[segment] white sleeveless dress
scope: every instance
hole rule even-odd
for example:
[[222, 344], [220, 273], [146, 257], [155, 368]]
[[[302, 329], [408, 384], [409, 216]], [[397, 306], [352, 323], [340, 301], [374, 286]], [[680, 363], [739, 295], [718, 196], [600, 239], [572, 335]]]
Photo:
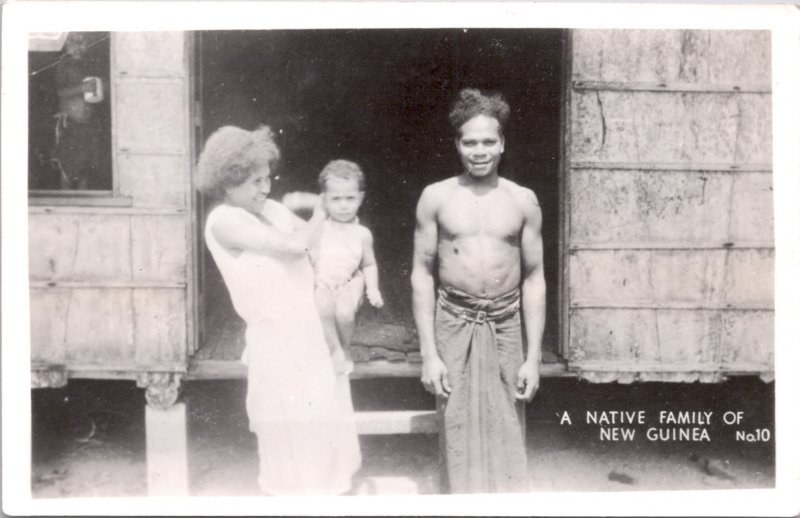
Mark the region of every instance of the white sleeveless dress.
[[[360, 467], [361, 458], [347, 376], [335, 376], [313, 295], [313, 272], [308, 258], [282, 259], [245, 252], [236, 257], [221, 247], [211, 232], [213, 225], [222, 218], [241, 220], [243, 214], [260, 222], [255, 216], [238, 207], [219, 205], [208, 214], [205, 230], [205, 240], [231, 295], [234, 307], [247, 324], [245, 349], [242, 360], [248, 366], [248, 385], [246, 405], [251, 430], [257, 435], [260, 461], [259, 486], [267, 494], [340, 494], [350, 489], [353, 475]], [[261, 214], [277, 229], [288, 233], [292, 230], [291, 214], [284, 206], [269, 199]]]

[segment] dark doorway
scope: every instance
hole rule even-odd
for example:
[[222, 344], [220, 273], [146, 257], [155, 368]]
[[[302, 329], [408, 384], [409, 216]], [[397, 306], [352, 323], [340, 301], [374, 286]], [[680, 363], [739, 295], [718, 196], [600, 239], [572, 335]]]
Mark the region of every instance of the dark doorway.
[[[295, 189], [315, 191], [317, 174], [330, 159], [345, 158], [359, 163], [367, 176], [366, 198], [359, 217], [373, 232], [386, 305], [380, 312], [365, 306], [360, 317], [360, 329], [400, 328], [413, 337], [410, 282], [415, 206], [423, 186], [461, 172], [447, 120], [449, 107], [459, 89], [469, 86], [502, 92], [513, 109], [500, 174], [536, 191], [543, 211], [548, 313], [545, 342], [546, 359], [558, 351], [558, 233], [563, 47], [566, 32], [560, 30], [318, 30], [201, 32], [198, 37], [203, 140], [220, 126], [231, 124], [250, 129], [266, 123], [277, 133], [283, 158], [273, 190], [275, 198]], [[230, 303], [215, 267], [203, 246], [203, 349], [225, 350], [207, 343], [236, 340], [238, 331], [226, 325], [232, 314]], [[414, 349], [416, 340], [398, 338], [398, 349]], [[224, 355], [219, 352], [210, 355], [221, 360]]]

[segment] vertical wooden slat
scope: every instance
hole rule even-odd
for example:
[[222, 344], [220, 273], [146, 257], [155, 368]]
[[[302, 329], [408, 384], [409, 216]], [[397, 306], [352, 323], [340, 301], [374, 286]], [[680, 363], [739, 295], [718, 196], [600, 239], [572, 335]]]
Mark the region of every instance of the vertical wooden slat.
[[570, 158], [569, 153], [571, 138], [570, 110], [572, 94], [570, 85], [573, 72], [573, 48], [574, 31], [564, 31], [563, 35], [561, 83], [562, 101], [559, 107], [559, 113], [561, 128], [561, 137], [559, 143], [559, 198], [558, 202], [559, 218], [559, 263], [558, 282], [559, 290], [558, 294], [559, 308], [559, 341], [558, 352], [562, 358], [567, 357], [570, 340], [569, 313], [569, 296], [570, 270], [569, 266], [570, 206], [569, 199], [571, 175], [569, 173]]
[[101, 366], [105, 363], [122, 364], [132, 362], [134, 357], [133, 336], [133, 319], [131, 303], [131, 291], [127, 289], [72, 289], [66, 319], [66, 328], [65, 339], [67, 350], [67, 362], [92, 363]]
[[133, 279], [140, 281], [172, 281], [179, 282], [187, 280], [186, 262], [189, 249], [186, 239], [185, 230], [186, 214], [178, 214], [173, 216], [160, 215], [156, 216], [141, 216], [134, 218], [131, 223], [132, 247], [131, 253], [132, 261]]
[[185, 291], [172, 289], [135, 289], [133, 295], [133, 311], [134, 315], [136, 360], [137, 364], [155, 365], [162, 364], [174, 364], [179, 362], [185, 357], [186, 331], [185, 307], [186, 303]]
[[71, 290], [33, 289], [30, 294], [31, 313], [30, 311], [31, 361], [35, 363], [64, 364], [67, 356], [66, 335], [67, 318], [71, 300]]

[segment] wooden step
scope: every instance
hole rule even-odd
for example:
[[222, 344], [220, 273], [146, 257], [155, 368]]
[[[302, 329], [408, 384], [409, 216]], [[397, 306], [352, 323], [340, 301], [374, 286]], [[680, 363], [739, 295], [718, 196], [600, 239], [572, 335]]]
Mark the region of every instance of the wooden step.
[[436, 494], [440, 493], [440, 485], [437, 476], [426, 475], [412, 477], [408, 476], [379, 476], [357, 477], [353, 480], [354, 495], [415, 495]]
[[409, 411], [359, 411], [355, 412], [358, 434], [363, 435], [415, 434], [435, 434], [439, 432], [438, 420], [436, 411], [430, 410], [411, 410]]
[[[383, 360], [376, 360], [371, 362], [355, 364], [351, 379], [392, 378], [419, 378], [421, 374], [421, 364], [413, 362], [391, 362]], [[209, 379], [239, 379], [246, 378], [247, 372], [246, 367], [237, 360], [219, 360], [193, 359], [190, 363], [186, 378], [190, 380]], [[564, 363], [542, 363], [540, 371], [542, 377], [552, 377], [575, 376], [575, 373], [568, 371]]]

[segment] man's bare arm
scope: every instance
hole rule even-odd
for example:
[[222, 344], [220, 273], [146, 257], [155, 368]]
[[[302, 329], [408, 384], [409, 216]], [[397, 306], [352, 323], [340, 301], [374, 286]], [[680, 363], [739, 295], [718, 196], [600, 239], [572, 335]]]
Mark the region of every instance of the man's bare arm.
[[522, 271], [522, 314], [524, 319], [528, 349], [526, 358], [518, 377], [519, 398], [530, 401], [538, 388], [539, 382], [539, 367], [543, 334], [545, 322], [546, 290], [543, 267], [543, 248], [541, 232], [542, 218], [539, 204], [534, 193], [525, 188], [520, 195], [525, 219], [522, 230], [521, 241]]
[[450, 390], [446, 369], [436, 350], [434, 327], [435, 297], [434, 288], [434, 272], [438, 243], [438, 230], [436, 216], [438, 202], [434, 186], [429, 186], [423, 192], [417, 205], [413, 263], [411, 279], [413, 295], [413, 312], [420, 342], [420, 350], [423, 361], [422, 383], [427, 390], [439, 396], [446, 396]]

